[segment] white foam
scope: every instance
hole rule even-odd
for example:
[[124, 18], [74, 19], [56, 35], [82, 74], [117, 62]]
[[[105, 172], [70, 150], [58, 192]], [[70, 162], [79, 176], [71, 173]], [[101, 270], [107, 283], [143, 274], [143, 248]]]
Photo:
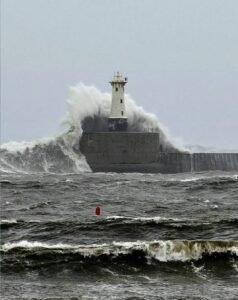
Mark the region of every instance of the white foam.
[[155, 223], [163, 221], [179, 222], [183, 221], [182, 219], [174, 218], [169, 218], [157, 216], [151, 217], [136, 217], [122, 216], [118, 216], [114, 215], [116, 216], [110, 216], [106, 217], [106, 220], [110, 221], [117, 220], [128, 220], [133, 221], [150, 222], [155, 222]]
[[91, 172], [91, 169], [87, 163], [85, 156], [81, 154], [79, 157], [79, 154], [73, 151], [73, 148], [78, 148], [79, 146], [79, 139], [81, 135], [81, 131], [78, 127], [72, 132], [70, 132], [64, 135], [63, 136], [64, 143], [60, 145], [62, 152], [71, 159], [74, 163], [75, 167], [75, 171], [82, 172]]
[[[217, 178], [221, 179], [225, 178], [223, 179], [231, 179], [238, 180], [238, 175], [234, 174], [230, 175], [220, 175], [214, 174], [216, 175], [206, 176], [193, 177], [191, 178], [179, 179], [178, 181], [183, 182], [195, 182], [201, 180], [217, 179]], [[177, 181], [177, 180], [176, 179], [172, 179], [172, 181]]]
[[181, 179], [178, 181], [182, 182], [194, 182], [198, 181], [202, 179], [202, 177], [193, 177], [195, 178], [191, 178]]
[[17, 222], [17, 220], [15, 219], [2, 219], [1, 222], [1, 224], [16, 224]]
[[127, 219], [131, 219], [131, 217], [122, 216], [118, 216], [117, 215], [113, 216], [109, 216], [105, 218], [108, 220], [116, 220]]
[[36, 241], [31, 242], [24, 240], [22, 241], [10, 243], [7, 243], [2, 246], [2, 249], [5, 251], [20, 247], [21, 248], [29, 248], [27, 249], [40, 248], [53, 249], [58, 248], [62, 249], [75, 248], [74, 246], [60, 243], [52, 245], [49, 244]]

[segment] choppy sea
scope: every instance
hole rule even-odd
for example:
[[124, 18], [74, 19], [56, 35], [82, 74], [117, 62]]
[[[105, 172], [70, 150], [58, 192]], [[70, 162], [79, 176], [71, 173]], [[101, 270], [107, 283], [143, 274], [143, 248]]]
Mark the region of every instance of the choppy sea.
[[[77, 174], [49, 174], [43, 173], [33, 174], [1, 173], [1, 299], [132, 299], [197, 299], [238, 299], [238, 173], [208, 172], [180, 174], [173, 175], [145, 174], [87, 173]], [[101, 207], [101, 216], [95, 216], [95, 207]]]

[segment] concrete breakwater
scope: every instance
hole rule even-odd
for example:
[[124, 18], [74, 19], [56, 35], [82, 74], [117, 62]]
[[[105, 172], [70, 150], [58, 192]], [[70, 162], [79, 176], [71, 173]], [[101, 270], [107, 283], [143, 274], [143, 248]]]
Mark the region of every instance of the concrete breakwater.
[[160, 142], [159, 133], [155, 132], [92, 132], [83, 134], [80, 141], [80, 150], [85, 156], [89, 165], [93, 171], [104, 172], [130, 172], [159, 173], [177, 173], [184, 172], [216, 170], [229, 171], [238, 171], [238, 153], [192, 153], [176, 151], [168, 152]]
[[214, 170], [229, 171], [238, 171], [238, 153], [159, 153], [159, 157], [158, 162], [160, 166], [161, 173], [172, 173], [189, 172], [210, 171]]

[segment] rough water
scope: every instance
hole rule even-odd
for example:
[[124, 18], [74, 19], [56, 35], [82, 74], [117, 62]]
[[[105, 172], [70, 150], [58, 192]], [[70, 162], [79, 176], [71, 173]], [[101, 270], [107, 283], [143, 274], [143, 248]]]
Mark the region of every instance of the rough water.
[[[60, 174], [40, 173], [13, 173], [2, 172], [1, 177], [1, 289], [2, 299], [197, 299], [238, 299], [238, 217], [237, 213], [238, 193], [238, 173], [222, 172], [191, 173], [171, 175], [147, 174], [83, 173], [64, 173]], [[95, 216], [95, 209], [99, 205], [101, 209], [101, 216]]]
[[[0, 150], [1, 212], [1, 299], [43, 299], [48, 300], [75, 299], [169, 299], [197, 299], [238, 299], [238, 176], [237, 172], [192, 172], [173, 175], [131, 173], [127, 174], [105, 173], [92, 173], [83, 155], [80, 154], [79, 139], [83, 130], [87, 130], [88, 122], [93, 120], [101, 131], [110, 110], [111, 96], [93, 87], [87, 87], [82, 84], [71, 89], [71, 94], [68, 101], [69, 107], [66, 122], [70, 128], [68, 132], [54, 139], [28, 143], [17, 143], [13, 142], [3, 145]], [[179, 149], [155, 116], [147, 113], [126, 95], [130, 130], [137, 131], [152, 129], [159, 132], [168, 149]], [[95, 207], [101, 207], [101, 216], [95, 216]]]

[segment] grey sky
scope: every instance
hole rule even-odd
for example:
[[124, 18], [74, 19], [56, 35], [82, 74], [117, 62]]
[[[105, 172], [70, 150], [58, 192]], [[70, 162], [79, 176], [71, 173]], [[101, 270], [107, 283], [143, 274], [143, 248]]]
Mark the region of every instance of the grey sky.
[[232, 0], [18, 0], [1, 0], [1, 9], [1, 80], [2, 142], [14, 140], [30, 140], [58, 133], [61, 118], [65, 115], [68, 87], [81, 81], [87, 84], [92, 84], [104, 91], [110, 91], [109, 81], [114, 71], [120, 70], [129, 80], [126, 91], [148, 111], [156, 114], [162, 123], [168, 127], [173, 136], [180, 136], [187, 143], [215, 146], [223, 148], [238, 148], [237, 130], [238, 126], [238, 0]]

